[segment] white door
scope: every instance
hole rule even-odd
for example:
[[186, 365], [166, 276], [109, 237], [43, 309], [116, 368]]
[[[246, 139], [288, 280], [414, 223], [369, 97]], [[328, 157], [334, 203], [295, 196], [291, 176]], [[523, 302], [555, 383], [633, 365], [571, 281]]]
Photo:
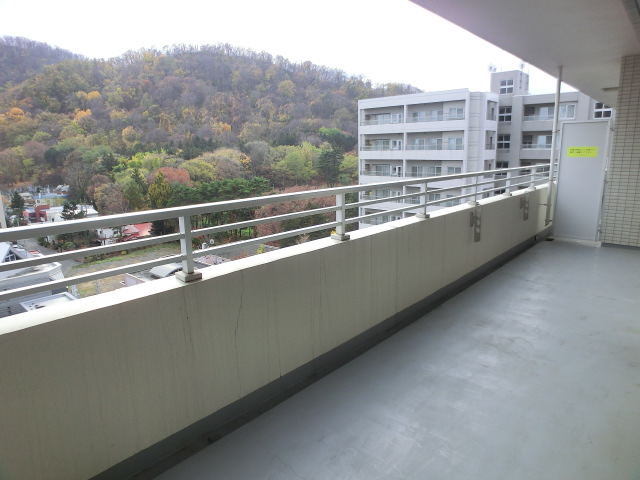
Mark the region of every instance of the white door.
[[553, 232], [554, 236], [593, 241], [598, 241], [600, 216], [604, 189], [605, 172], [608, 155], [610, 126], [608, 121], [591, 121], [589, 122], [565, 122], [562, 126], [558, 178], [558, 188]]

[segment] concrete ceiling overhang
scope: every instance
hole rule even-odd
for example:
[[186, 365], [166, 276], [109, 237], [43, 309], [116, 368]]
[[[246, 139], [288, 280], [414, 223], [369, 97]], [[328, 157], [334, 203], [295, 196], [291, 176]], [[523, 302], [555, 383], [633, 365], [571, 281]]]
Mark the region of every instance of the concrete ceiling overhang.
[[563, 81], [586, 94], [611, 106], [616, 106], [621, 63], [622, 57], [640, 54], [640, 15], [637, 0], [410, 0], [415, 3], [552, 75], [557, 76], [559, 66], [563, 67]]

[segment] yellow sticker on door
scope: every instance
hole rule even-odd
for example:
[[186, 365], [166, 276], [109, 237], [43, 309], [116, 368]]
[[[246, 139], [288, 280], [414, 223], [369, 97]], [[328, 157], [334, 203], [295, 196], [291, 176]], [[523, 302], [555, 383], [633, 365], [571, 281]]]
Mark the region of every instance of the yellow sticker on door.
[[598, 147], [594, 146], [586, 146], [582, 147], [567, 147], [567, 157], [598, 157]]

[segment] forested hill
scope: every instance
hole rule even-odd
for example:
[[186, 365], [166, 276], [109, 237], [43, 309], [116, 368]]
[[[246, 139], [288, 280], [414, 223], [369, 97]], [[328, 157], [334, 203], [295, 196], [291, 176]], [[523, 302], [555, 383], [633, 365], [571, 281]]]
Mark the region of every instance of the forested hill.
[[82, 59], [82, 56], [59, 48], [53, 47], [45, 43], [38, 42], [21, 37], [15, 37], [5, 36], [0, 38], [0, 92], [4, 89], [8, 83], [17, 84], [41, 72], [44, 66], [71, 59]]
[[[107, 61], [73, 58], [46, 65], [36, 74], [37, 66], [69, 55], [54, 48], [51, 56], [43, 55], [47, 48], [35, 42], [4, 38], [1, 71], [8, 69], [10, 83], [0, 85], [0, 189], [24, 184], [39, 185], [69, 183], [81, 199], [87, 191], [84, 186], [72, 180], [81, 172], [83, 177], [101, 175], [117, 183], [135, 167], [148, 180], [159, 167], [177, 168], [191, 160], [191, 181], [203, 172], [220, 180], [229, 175], [250, 178], [261, 175], [284, 187], [308, 180], [319, 182], [309, 161], [318, 158], [318, 149], [336, 132], [355, 141], [358, 99], [418, 92], [413, 86], [398, 84], [376, 85], [361, 77], [347, 76], [344, 72], [306, 62], [297, 65], [284, 58], [225, 45], [199, 46], [175, 46], [159, 50], [131, 51]], [[286, 155], [284, 146], [295, 146], [312, 171], [299, 175], [275, 167]], [[235, 165], [235, 169], [223, 168], [215, 154], [223, 148], [245, 163], [228, 160], [225, 165]], [[201, 173], [194, 173], [196, 159]], [[21, 83], [14, 81], [22, 76], [28, 76]], [[146, 162], [139, 160], [151, 157], [157, 160]], [[325, 138], [318, 132], [325, 128]]]

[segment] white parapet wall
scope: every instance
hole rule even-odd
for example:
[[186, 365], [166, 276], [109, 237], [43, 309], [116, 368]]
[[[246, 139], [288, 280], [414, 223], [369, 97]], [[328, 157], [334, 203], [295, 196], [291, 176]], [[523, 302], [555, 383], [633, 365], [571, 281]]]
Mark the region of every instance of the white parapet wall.
[[0, 325], [0, 478], [15, 480], [82, 480], [94, 477], [291, 372], [395, 316], [544, 231], [546, 187], [529, 193], [529, 219], [523, 220], [523, 190], [510, 197], [494, 197], [481, 202], [481, 240], [475, 243], [469, 217], [475, 207], [464, 205], [435, 212], [426, 220], [412, 218], [353, 232], [349, 241], [326, 239], [203, 269], [203, 279], [186, 285], [172, 277], [73, 302], [58, 308], [47, 308], [7, 318]]

